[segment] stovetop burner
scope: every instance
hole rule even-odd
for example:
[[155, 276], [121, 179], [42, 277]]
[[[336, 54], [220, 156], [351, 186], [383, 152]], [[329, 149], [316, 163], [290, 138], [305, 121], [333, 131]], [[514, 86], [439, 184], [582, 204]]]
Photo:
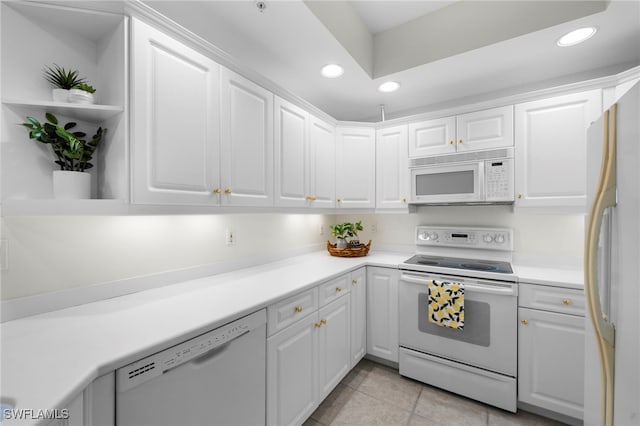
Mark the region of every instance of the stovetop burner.
[[425, 255], [416, 255], [411, 258], [403, 262], [408, 265], [416, 265], [435, 266], [445, 268], [462, 269], [476, 271], [487, 271], [497, 273], [509, 274], [513, 273], [511, 266], [508, 262], [487, 260], [472, 259], [448, 257], [441, 257]]

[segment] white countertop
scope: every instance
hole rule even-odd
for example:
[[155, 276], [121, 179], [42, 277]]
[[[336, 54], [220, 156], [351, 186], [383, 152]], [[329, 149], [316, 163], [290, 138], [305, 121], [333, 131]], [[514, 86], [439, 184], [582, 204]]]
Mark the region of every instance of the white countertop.
[[546, 267], [532, 266], [534, 265], [513, 264], [514, 273], [518, 276], [518, 283], [524, 283], [545, 285], [570, 288], [584, 290], [584, 270], [576, 268], [572, 269], [568, 268]]
[[[373, 253], [361, 258], [333, 258], [326, 252], [318, 252], [269, 264], [199, 279], [7, 322], [0, 326], [2, 341], [0, 379], [2, 397], [16, 400], [16, 407], [33, 410], [63, 408], [81, 391], [97, 377], [234, 320], [268, 305], [278, 300], [365, 265], [395, 267], [410, 255], [394, 253]], [[7, 419], [3, 424], [14, 424]]]
[[[368, 256], [359, 258], [336, 258], [323, 251], [224, 274], [207, 277], [3, 323], [0, 327], [2, 341], [0, 379], [2, 397], [16, 400], [16, 408], [40, 410], [65, 407], [81, 391], [97, 377], [234, 320], [300, 291], [366, 265], [372, 266], [395, 267], [412, 255], [407, 253], [372, 252]], [[517, 264], [514, 268], [521, 282], [582, 288], [582, 271], [541, 269]], [[2, 424], [13, 424], [7, 420]]]

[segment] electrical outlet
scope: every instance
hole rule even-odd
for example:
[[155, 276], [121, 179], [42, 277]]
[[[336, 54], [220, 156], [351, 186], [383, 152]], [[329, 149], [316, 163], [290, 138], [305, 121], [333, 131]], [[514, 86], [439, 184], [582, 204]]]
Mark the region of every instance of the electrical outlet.
[[371, 232], [373, 233], [377, 233], [378, 229], [378, 228], [377, 224], [372, 224], [371, 227]]
[[320, 235], [324, 235], [324, 226], [322, 225], [320, 225], [319, 231]]
[[227, 245], [234, 245], [235, 243], [235, 237], [234, 233], [230, 230], [226, 230], [225, 241]]
[[0, 270], [7, 270], [8, 268], [8, 240], [4, 239], [0, 239]]

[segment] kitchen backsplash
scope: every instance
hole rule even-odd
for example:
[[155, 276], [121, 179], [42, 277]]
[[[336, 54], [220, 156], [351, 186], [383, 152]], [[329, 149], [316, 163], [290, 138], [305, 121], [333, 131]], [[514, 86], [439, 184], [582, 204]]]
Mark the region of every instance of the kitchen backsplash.
[[[516, 255], [522, 258], [537, 259], [545, 263], [556, 261], [580, 264], [582, 255], [584, 216], [556, 216], [513, 213], [510, 206], [444, 206], [440, 207], [420, 207], [415, 214], [361, 214], [339, 215], [302, 214], [242, 214], [154, 216], [2, 217], [2, 238], [8, 242], [8, 268], [2, 271], [2, 300], [46, 293], [224, 262], [245, 259], [247, 263], [280, 259], [289, 255], [324, 249], [324, 241], [331, 238], [329, 225], [338, 222], [362, 220], [366, 229], [360, 233], [361, 241], [374, 240], [373, 249], [413, 250], [414, 227], [420, 224], [498, 226], [514, 228]], [[234, 245], [226, 245], [226, 230], [232, 231]]]

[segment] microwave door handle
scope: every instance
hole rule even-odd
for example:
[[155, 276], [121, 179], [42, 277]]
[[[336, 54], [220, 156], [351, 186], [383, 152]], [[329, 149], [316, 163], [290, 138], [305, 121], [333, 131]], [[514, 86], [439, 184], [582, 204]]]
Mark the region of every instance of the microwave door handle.
[[485, 162], [481, 160], [478, 164], [478, 201], [485, 201]]

